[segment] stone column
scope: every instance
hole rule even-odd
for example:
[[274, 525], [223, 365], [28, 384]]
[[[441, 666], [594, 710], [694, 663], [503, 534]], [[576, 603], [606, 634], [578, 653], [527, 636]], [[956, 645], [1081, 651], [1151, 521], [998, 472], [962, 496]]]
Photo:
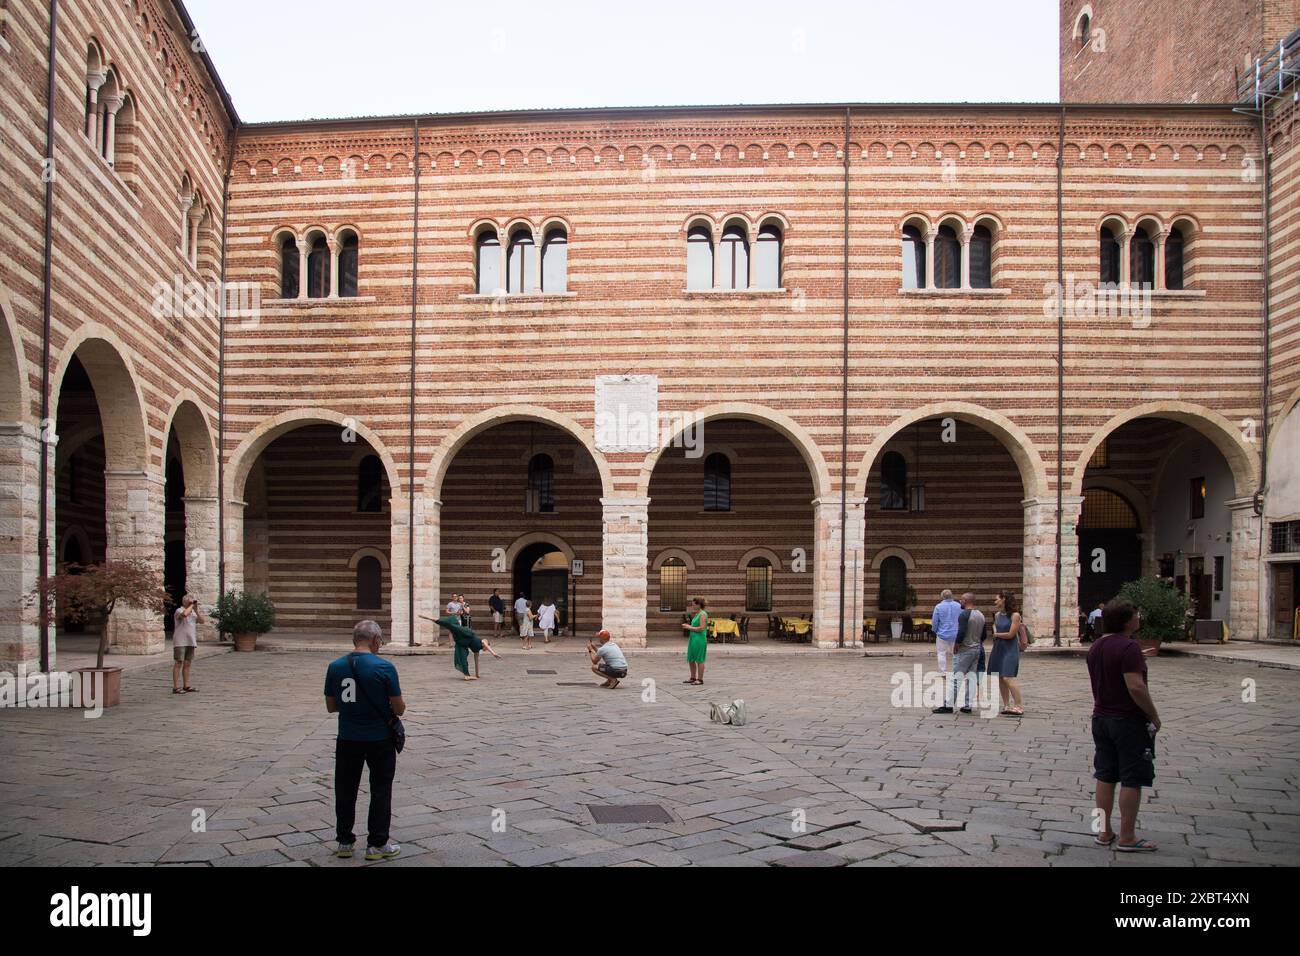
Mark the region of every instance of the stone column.
[[190, 235], [187, 248], [187, 259], [191, 265], [197, 267], [198, 253], [198, 237], [199, 227], [206, 212], [200, 205], [196, 205], [188, 211]]
[[414, 631], [417, 643], [437, 646], [444, 638], [440, 627], [422, 618], [438, 618], [440, 609], [440, 520], [442, 501], [437, 499], [427, 499], [417, 495], [410, 537], [415, 556], [415, 614]]
[[1260, 558], [1260, 537], [1264, 526], [1261, 517], [1255, 514], [1253, 496], [1228, 500], [1227, 505], [1231, 514], [1231, 548], [1229, 569], [1229, 607], [1227, 625], [1233, 640], [1258, 640], [1267, 635], [1267, 630], [1261, 631], [1260, 621], [1267, 613], [1267, 607], [1261, 607], [1261, 576], [1264, 572]]
[[1120, 247], [1120, 261], [1119, 265], [1120, 273], [1119, 277], [1121, 290], [1126, 291], [1131, 280], [1131, 244], [1132, 232], [1126, 231], [1114, 236]]
[[113, 165], [115, 161], [115, 120], [116, 114], [123, 104], [122, 96], [113, 95], [104, 99], [105, 111], [105, 127], [103, 131], [104, 140], [102, 154], [109, 165]]
[[243, 500], [228, 498], [225, 503], [224, 516], [224, 559], [225, 563], [224, 584], [226, 591], [238, 591], [245, 588], [245, 521], [244, 516], [247, 503]]
[[529, 291], [535, 293], [541, 291], [541, 271], [542, 239], [534, 234], [534, 247], [533, 245], [534, 254], [532, 260], [529, 279], [530, 285]]
[[1153, 234], [1154, 256], [1154, 282], [1153, 287], [1156, 291], [1165, 289], [1166, 282], [1165, 261], [1165, 245], [1168, 235], [1168, 231], [1161, 231]]
[[100, 149], [99, 124], [98, 92], [107, 80], [107, 73], [102, 71], [95, 73], [87, 73], [86, 80], [88, 91], [88, 111], [86, 119], [86, 134], [97, 150]]
[[[1023, 559], [1021, 607], [1022, 617], [1037, 640], [1051, 640], [1055, 621], [1053, 608], [1057, 589], [1055, 495], [1023, 500]], [[1082, 506], [1082, 497], [1066, 495], [1063, 499], [1060, 598], [1062, 639], [1073, 637], [1076, 630], [1079, 560], [1076, 526]]]
[[[186, 591], [194, 595], [205, 611], [213, 606], [219, 597], [218, 511], [218, 499], [214, 497], [198, 497], [186, 496], [184, 500], [185, 521]], [[217, 641], [215, 625], [210, 620], [196, 625], [198, 641]]]
[[602, 620], [616, 640], [627, 646], [644, 647], [647, 642], [648, 509], [650, 498], [628, 496], [601, 499], [603, 518]]
[[934, 262], [935, 254], [935, 247], [937, 235], [936, 230], [930, 230], [925, 237], [926, 249], [925, 274], [925, 288], [932, 289], [935, 287], [935, 266]]
[[[814, 499], [814, 553], [809, 558], [813, 575], [813, 609], [814, 641], [818, 647], [837, 647], [840, 634], [840, 577], [841, 539], [845, 545], [844, 602], [844, 646], [861, 646], [861, 619], [865, 604], [863, 567], [865, 536], [865, 498], [848, 497], [845, 524], [841, 526], [840, 495], [829, 495]], [[857, 573], [852, 569], [855, 555], [857, 559]]]
[[305, 239], [298, 242], [299, 260], [299, 285], [297, 298], [304, 301], [308, 296], [308, 270], [309, 242]]
[[[144, 472], [107, 470], [105, 474], [107, 541], [106, 556], [109, 561], [144, 561], [162, 575], [164, 550], [164, 482], [158, 477]], [[165, 649], [165, 637], [161, 615], [131, 607], [118, 607], [113, 612], [108, 623], [112, 651], [123, 654], [153, 654]]]
[[338, 298], [338, 269], [340, 245], [336, 239], [330, 239], [327, 241], [330, 257], [330, 281], [328, 294], [330, 298]]
[[970, 280], [970, 244], [973, 237], [974, 227], [968, 226], [962, 229], [960, 236], [961, 248], [960, 279], [960, 286], [963, 291], [971, 289]]
[[390, 495], [390, 533], [389, 556], [390, 591], [390, 627], [387, 639], [394, 643], [407, 644], [410, 637], [409, 596], [411, 583], [408, 576], [410, 571], [411, 526], [408, 499], [404, 492], [398, 495]]
[[[30, 671], [38, 670], [40, 661], [39, 606], [34, 600], [38, 582], [40, 434], [34, 425], [6, 421], [0, 425], [0, 670], [16, 672], [20, 666]], [[49, 456], [49, 471], [53, 474], [54, 455], [52, 447]], [[55, 571], [51, 552], [50, 571]], [[52, 480], [50, 502], [54, 501]], [[51, 667], [55, 666], [51, 646]], [[51, 506], [49, 527], [53, 526]]]
[[180, 240], [179, 251], [184, 261], [189, 261], [189, 236], [190, 232], [189, 221], [190, 212], [194, 205], [194, 197], [182, 197], [180, 202], [181, 210]]

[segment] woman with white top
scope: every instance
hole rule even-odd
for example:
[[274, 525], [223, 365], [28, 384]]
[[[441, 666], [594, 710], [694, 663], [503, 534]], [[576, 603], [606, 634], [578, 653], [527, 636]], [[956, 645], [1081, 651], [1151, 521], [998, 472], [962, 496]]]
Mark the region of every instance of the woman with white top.
[[544, 638], [544, 643], [550, 643], [552, 633], [557, 629], [557, 610], [551, 597], [547, 596], [543, 601], [537, 612], [538, 620], [538, 628], [542, 631]]

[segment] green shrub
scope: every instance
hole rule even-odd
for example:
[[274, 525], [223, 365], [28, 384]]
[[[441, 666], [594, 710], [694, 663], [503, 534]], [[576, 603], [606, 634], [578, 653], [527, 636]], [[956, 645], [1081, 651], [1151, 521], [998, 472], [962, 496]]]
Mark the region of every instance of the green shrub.
[[909, 610], [915, 607], [917, 600], [917, 593], [912, 585], [899, 581], [891, 581], [881, 587], [879, 595], [879, 610], [884, 611], [902, 611]]
[[1188, 596], [1174, 588], [1172, 584], [1154, 577], [1147, 577], [1126, 583], [1121, 588], [1118, 596], [1129, 600], [1138, 607], [1141, 615], [1141, 625], [1134, 637], [1167, 641], [1183, 639], [1186, 634], [1186, 627], [1191, 608], [1191, 601]]
[[253, 593], [229, 591], [218, 599], [212, 615], [222, 633], [233, 634], [263, 634], [268, 632], [275, 626], [275, 608], [273, 603], [265, 593]]

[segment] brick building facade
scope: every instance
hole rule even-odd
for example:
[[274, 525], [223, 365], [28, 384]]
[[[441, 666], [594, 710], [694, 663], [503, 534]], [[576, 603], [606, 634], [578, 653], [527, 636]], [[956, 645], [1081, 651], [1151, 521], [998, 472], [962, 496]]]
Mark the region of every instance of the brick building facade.
[[[1270, 270], [1262, 270], [1266, 198], [1258, 115], [1162, 89], [1173, 105], [832, 106], [591, 110], [240, 124], [179, 3], [64, 0], [56, 34], [49, 337], [43, 331], [48, 8], [6, 11], [0, 96], [11, 133], [0, 144], [10, 253], [0, 258], [2, 519], [0, 657], [11, 663], [40, 657], [38, 620], [23, 600], [38, 575], [41, 460], [47, 473], [48, 561], [138, 556], [166, 568], [170, 586], [213, 599], [221, 585], [269, 591], [286, 629], [338, 634], [360, 616], [376, 617], [396, 640], [433, 638], [427, 618], [459, 591], [484, 612], [489, 592], [556, 597], [584, 631], [601, 621], [629, 644], [678, 639], [682, 598], [702, 593], [719, 613], [749, 614], [756, 637], [768, 612], [811, 616], [818, 642], [860, 641], [863, 616], [881, 617], [882, 584], [910, 583], [923, 610], [943, 587], [1017, 591], [1037, 633], [1073, 632], [1078, 602], [1141, 572], [1170, 574], [1240, 638], [1274, 632], [1277, 569], [1265, 522], [1300, 519], [1293, 466], [1268, 466], [1282, 493], [1259, 496], [1265, 463], [1296, 459], [1295, 167], [1285, 106], [1273, 110]], [[123, 609], [109, 626], [126, 653], [161, 648], [162, 623]], [[183, 293], [223, 277], [257, 307], [222, 315]], [[1141, 100], [1066, 79], [1073, 13], [1062, 9], [1062, 87], [1080, 100]], [[71, 496], [69, 470], [104, 491]]]

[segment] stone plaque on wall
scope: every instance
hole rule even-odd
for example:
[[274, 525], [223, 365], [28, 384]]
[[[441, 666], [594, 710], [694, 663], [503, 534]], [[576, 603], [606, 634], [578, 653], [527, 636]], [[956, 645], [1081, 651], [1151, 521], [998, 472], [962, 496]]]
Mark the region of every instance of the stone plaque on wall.
[[650, 452], [658, 449], [658, 378], [653, 375], [606, 375], [597, 377], [595, 396], [595, 438], [597, 448], [602, 452]]

